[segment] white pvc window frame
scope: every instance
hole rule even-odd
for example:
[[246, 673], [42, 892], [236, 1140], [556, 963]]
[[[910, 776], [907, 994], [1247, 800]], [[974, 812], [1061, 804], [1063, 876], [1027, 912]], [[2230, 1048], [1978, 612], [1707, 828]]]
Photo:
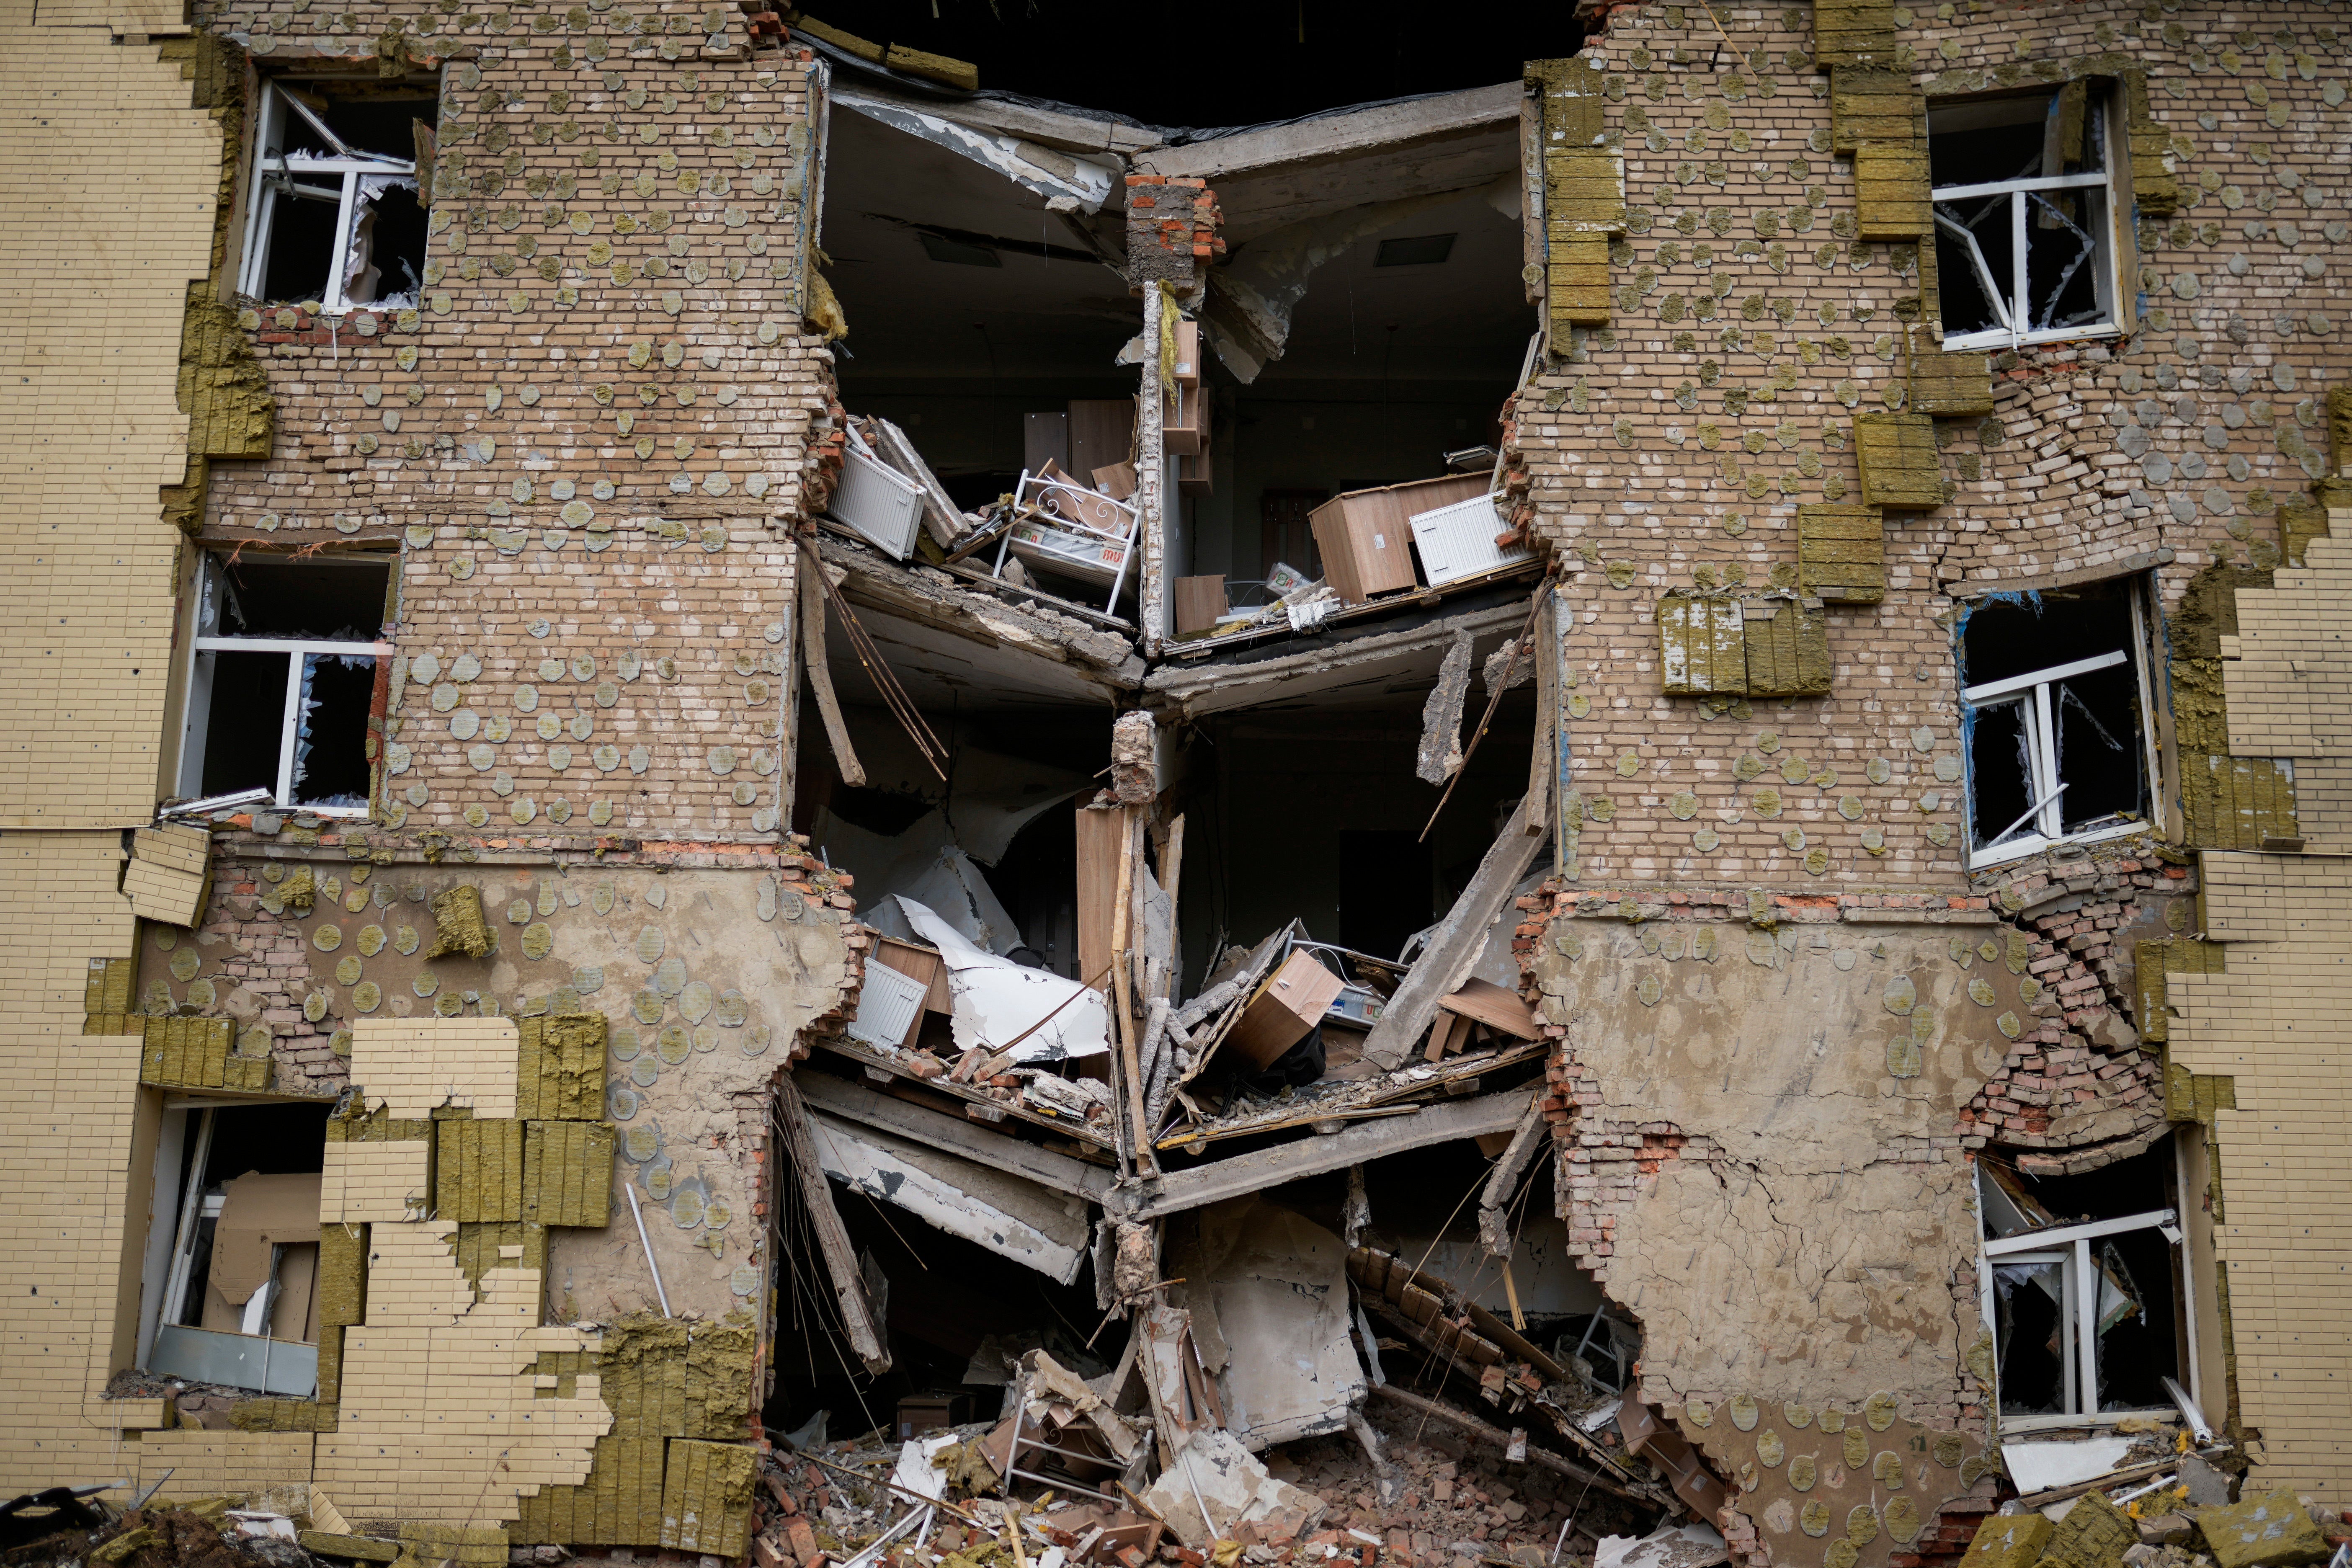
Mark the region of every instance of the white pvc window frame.
[[294, 795], [308, 656], [363, 657], [377, 660], [391, 657], [394, 646], [388, 641], [217, 635], [219, 604], [214, 584], [220, 566], [209, 554], [202, 562], [197, 587], [197, 633], [192, 643], [183, 679], [184, 732], [180, 761], [180, 795], [185, 798], [201, 795], [212, 696], [212, 671], [202, 655], [224, 652], [260, 652], [284, 655], [287, 668], [272, 801], [278, 810], [299, 810], [324, 817], [363, 819], [371, 814], [370, 805], [342, 806], [299, 802]]
[[[364, 175], [415, 176], [415, 162], [352, 150], [305, 104], [271, 80], [264, 83], [257, 132], [246, 229], [246, 248], [239, 275], [238, 292], [249, 298], [260, 299], [267, 280], [277, 205], [271, 195], [281, 190], [300, 199], [336, 202], [339, 210], [327, 275], [318, 297], [324, 314], [340, 315], [373, 302], [352, 303], [345, 292], [345, 276], [352, 237], [362, 203], [360, 183]], [[333, 148], [339, 155], [289, 162], [281, 150], [288, 113], [296, 114]]]
[[[2116, 205], [2112, 173], [2117, 138], [2105, 126], [2105, 105], [2094, 109], [2101, 125], [2101, 171], [2070, 175], [2041, 176], [1940, 187], [1931, 190], [1937, 231], [1956, 236], [1965, 247], [1977, 281], [1997, 318], [1994, 327], [1945, 337], [1942, 346], [1948, 351], [2007, 347], [2118, 335], [2122, 332]], [[2083, 226], [2092, 243], [2095, 296], [2105, 320], [2032, 330], [2028, 260], [2029, 215], [2039, 194], [2072, 190], [2096, 192]], [[1941, 210], [1946, 204], [2009, 197], [2010, 277], [1997, 279], [1972, 231]]]
[[2105, 1237], [2141, 1230], [2161, 1230], [2171, 1247], [2183, 1289], [2184, 1329], [2193, 1345], [2194, 1282], [2189, 1278], [2189, 1257], [2177, 1210], [2169, 1208], [2077, 1225], [2048, 1227], [1981, 1243], [1979, 1288], [1982, 1319], [1997, 1342], [1995, 1408], [2000, 1409], [1998, 1381], [1998, 1321], [1993, 1271], [1996, 1265], [2063, 1264], [2063, 1411], [2037, 1415], [1999, 1415], [1999, 1426], [2005, 1432], [2116, 1423], [2147, 1410], [2099, 1410], [2097, 1323], [2100, 1274], [2093, 1244]]
[[1965, 708], [1979, 710], [2014, 704], [2021, 706], [2028, 760], [2027, 797], [2032, 807], [2023, 822], [2000, 839], [1980, 847], [1974, 846], [1975, 789], [1973, 746], [1963, 752], [1969, 778], [1965, 830], [1969, 834], [1969, 867], [1973, 870], [2029, 857], [2062, 845], [2089, 844], [2156, 830], [2153, 812], [2147, 820], [2121, 823], [2070, 834], [2063, 830], [2063, 782], [2059, 773], [2053, 687], [2073, 677], [2130, 663], [2137, 683], [2141, 715], [2141, 768], [2151, 804], [2160, 797], [2159, 757], [2157, 752], [2141, 585], [2131, 587], [2132, 638], [2129, 647], [1961, 689]]

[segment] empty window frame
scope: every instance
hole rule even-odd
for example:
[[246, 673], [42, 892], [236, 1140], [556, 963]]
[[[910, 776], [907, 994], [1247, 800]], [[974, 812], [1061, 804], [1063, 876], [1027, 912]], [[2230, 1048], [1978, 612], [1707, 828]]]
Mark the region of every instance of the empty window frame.
[[1969, 608], [1961, 626], [1962, 720], [1968, 766], [1971, 865], [1979, 867], [2021, 858], [2063, 843], [2093, 841], [2141, 830], [2149, 826], [2156, 770], [2143, 584], [2132, 578], [2063, 591], [1994, 596]]
[[199, 571], [194, 645], [188, 668], [178, 795], [208, 798], [266, 788], [274, 805], [334, 816], [364, 816], [370, 799], [369, 722], [377, 702], [379, 662], [392, 651], [380, 638], [394, 573], [389, 556], [295, 558], [242, 553], [235, 558], [206, 555]]
[[149, 1232], [142, 1264], [137, 1365], [156, 1373], [299, 1398], [315, 1392], [320, 1332], [319, 1296], [320, 1220], [326, 1109], [315, 1103], [238, 1101], [195, 1096], [166, 1098], [159, 1125]]
[[[2184, 1235], [2173, 1207], [2064, 1224], [2037, 1201], [2032, 1186], [1990, 1166], [1979, 1166], [1979, 1189], [1986, 1230], [1979, 1279], [1983, 1315], [1995, 1341], [1996, 1387], [2004, 1431], [2109, 1422], [2143, 1410], [2171, 1411], [2188, 1394], [2195, 1361], [2193, 1300]], [[2165, 1191], [2162, 1179], [2148, 1184], [2152, 1194]]]
[[270, 79], [261, 92], [239, 292], [267, 301], [317, 301], [331, 314], [360, 305], [413, 307], [422, 282], [427, 227], [417, 174], [418, 158], [430, 159], [437, 108], [433, 88], [416, 85]]
[[2107, 97], [2079, 79], [2055, 91], [1931, 104], [1928, 121], [1940, 304], [1948, 349], [2023, 344], [2113, 333], [2119, 327], [2111, 173], [2118, 139], [2109, 126]]

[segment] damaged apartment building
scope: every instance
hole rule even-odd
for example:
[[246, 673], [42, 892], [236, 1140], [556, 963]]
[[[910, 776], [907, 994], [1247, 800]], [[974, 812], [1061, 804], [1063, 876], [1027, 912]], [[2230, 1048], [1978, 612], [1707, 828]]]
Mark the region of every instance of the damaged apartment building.
[[[1213, 74], [1223, 42], [1116, 16], [1084, 22], [1099, 68], [956, 38], [1039, 36], [1011, 6], [790, 8], [632, 0], [476, 11], [449, 0], [5, 0], [10, 285], [43, 308], [6, 340], [19, 606], [6, 637], [12, 1168], [0, 1451], [26, 1490], [74, 1486], [119, 1509], [221, 1499], [329, 1563], [741, 1559], [786, 1565], [1375, 1562], [2113, 1568], [2132, 1547], [2271, 1568], [2325, 1555], [2346, 1491], [2352, 884], [2352, 363], [2338, 336], [2352, 207], [2352, 18], [2322, 0], [1589, 1], [1521, 27], [1422, 16], [1360, 92], [1298, 9], [1295, 112], [1202, 88], [1217, 128], [1182, 127], [1140, 79]], [[2269, 1556], [2231, 1543], [2245, 1509], [2292, 1515]]]

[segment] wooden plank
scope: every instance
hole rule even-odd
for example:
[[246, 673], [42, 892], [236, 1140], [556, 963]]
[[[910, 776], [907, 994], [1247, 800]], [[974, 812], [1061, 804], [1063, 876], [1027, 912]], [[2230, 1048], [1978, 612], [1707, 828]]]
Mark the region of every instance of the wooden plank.
[[1074, 399], [1067, 405], [1068, 471], [1080, 484], [1093, 486], [1095, 469], [1129, 461], [1133, 454], [1137, 405], [1132, 398]]
[[1518, 816], [1524, 832], [1538, 835], [1549, 832], [1552, 817], [1552, 794], [1555, 784], [1553, 727], [1557, 718], [1556, 685], [1559, 674], [1557, 653], [1551, 646], [1558, 638], [1558, 600], [1556, 591], [1545, 589], [1528, 647], [1521, 652], [1522, 668], [1532, 662], [1536, 691], [1536, 731], [1531, 747], [1528, 790]]
[[1525, 1040], [1540, 1039], [1541, 1028], [1531, 1008], [1517, 994], [1493, 983], [1474, 977], [1454, 992], [1440, 999], [1439, 1007]]
[[1082, 807], [1076, 812], [1076, 920], [1081, 983], [1108, 983], [1105, 972], [1111, 964], [1126, 824], [1125, 812], [1119, 807]]
[[1081, 1143], [1090, 1143], [1107, 1150], [1112, 1146], [1106, 1136], [1065, 1119], [1046, 1116], [996, 1100], [982, 1091], [941, 1078], [921, 1079], [908, 1070], [902, 1058], [887, 1057], [846, 1037], [829, 1037], [815, 1042], [819, 1047], [855, 1062], [878, 1082], [887, 1078], [963, 1101], [966, 1114], [994, 1121], [1010, 1116]]
[[793, 563], [799, 584], [798, 604], [802, 632], [802, 657], [807, 680], [817, 704], [835, 764], [844, 783], [854, 787], [865, 785], [866, 774], [851, 743], [831, 675], [824, 640], [825, 606], [824, 587], [817, 575], [825, 569], [814, 550], [804, 547]]
[[805, 1102], [829, 1112], [1096, 1203], [1110, 1202], [1117, 1183], [1110, 1171], [1011, 1136], [982, 1131], [966, 1121], [819, 1071], [794, 1075]]
[[793, 1075], [786, 1072], [778, 1080], [776, 1125], [802, 1192], [828, 1271], [835, 1284], [836, 1300], [850, 1345], [870, 1372], [877, 1374], [890, 1369], [891, 1358], [865, 1288], [856, 1256], [835, 1205], [831, 1188], [814, 1151], [808, 1113]]
[[1455, 992], [1467, 978], [1484, 951], [1492, 924], [1506, 912], [1541, 844], [1541, 838], [1507, 829], [1490, 847], [1471, 881], [1425, 945], [1422, 956], [1405, 976], [1365, 1040], [1360, 1058], [1383, 1072], [1399, 1068], [1437, 1016], [1441, 999]]
[[1528, 1090], [1519, 1089], [1429, 1106], [1413, 1114], [1354, 1123], [1331, 1135], [1312, 1137], [1163, 1174], [1157, 1190], [1136, 1209], [1132, 1217], [1147, 1221], [1394, 1153], [1514, 1128], [1528, 1101]]

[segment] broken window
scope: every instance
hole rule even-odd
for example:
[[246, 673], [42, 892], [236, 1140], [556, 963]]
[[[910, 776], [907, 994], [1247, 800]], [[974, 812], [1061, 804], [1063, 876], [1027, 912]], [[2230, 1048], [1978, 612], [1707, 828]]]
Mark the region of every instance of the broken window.
[[2171, 1149], [2168, 1144], [2084, 1175], [2035, 1177], [1988, 1155], [1979, 1165], [1984, 1229], [1982, 1286], [1985, 1316], [1995, 1335], [1996, 1379], [2004, 1429], [2074, 1425], [2137, 1411], [2193, 1411], [2194, 1340], [2189, 1304], [2193, 1298], [2178, 1209], [2163, 1205], [2175, 1189]]
[[2115, 331], [2117, 326], [2109, 171], [2112, 149], [2105, 100], [2080, 79], [2054, 91], [1931, 105], [1928, 121], [1940, 303], [1948, 349], [2036, 342]]
[[273, 79], [263, 86], [247, 224], [246, 252], [238, 287], [243, 295], [268, 301], [316, 301], [330, 314], [358, 305], [412, 307], [422, 282], [426, 234], [425, 195], [417, 179], [420, 158], [429, 163], [437, 109], [433, 90], [417, 85]]
[[2062, 592], [1995, 595], [1969, 610], [1963, 624], [1963, 723], [1969, 759], [1972, 865], [2018, 858], [2058, 843], [2115, 837], [2147, 826], [2155, 767], [2150, 751], [2144, 615], [2138, 585], [2126, 581]]
[[274, 805], [336, 815], [364, 816], [369, 795], [368, 724], [376, 704], [379, 661], [391, 648], [378, 638], [385, 620], [393, 572], [388, 557], [299, 558], [239, 554], [205, 557], [197, 590], [196, 631], [184, 707], [184, 733], [178, 794], [184, 798], [215, 798], [261, 790]]
[[158, 1139], [149, 1237], [142, 1273], [139, 1365], [151, 1373], [302, 1399], [314, 1394], [318, 1375], [320, 1218], [327, 1108], [319, 1104], [245, 1103], [193, 1098], [166, 1101]]

